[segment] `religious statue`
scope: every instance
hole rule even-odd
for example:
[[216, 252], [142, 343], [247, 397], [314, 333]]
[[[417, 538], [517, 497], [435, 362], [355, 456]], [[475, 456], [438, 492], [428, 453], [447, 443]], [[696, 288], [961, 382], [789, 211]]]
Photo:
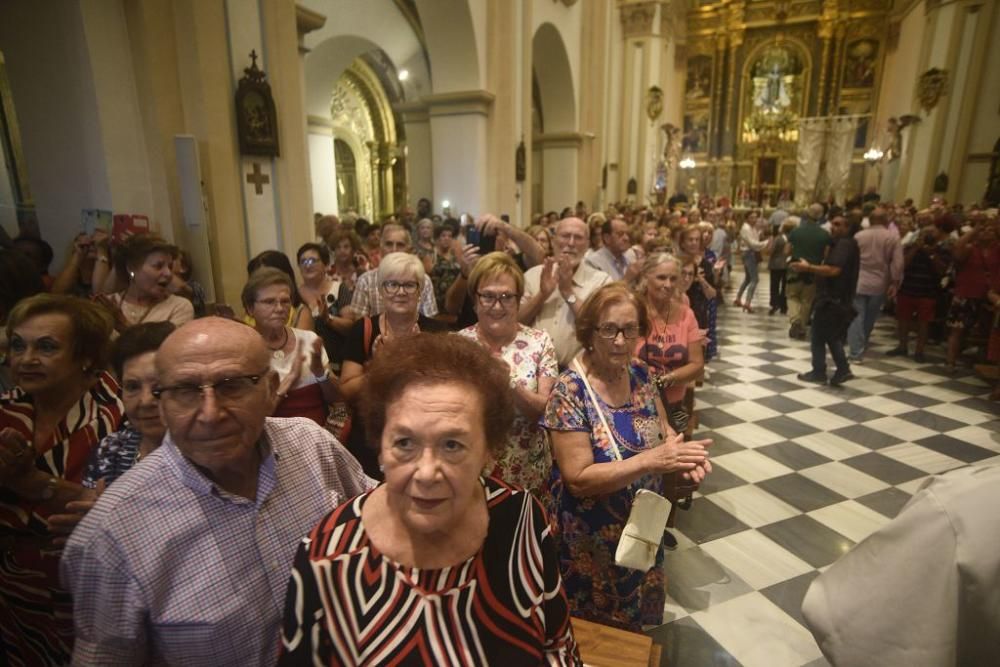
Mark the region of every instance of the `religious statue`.
[[657, 86], [651, 86], [647, 92], [647, 102], [646, 111], [650, 121], [654, 122], [662, 115], [663, 109], [663, 90]]
[[266, 80], [266, 75], [257, 65], [257, 55], [255, 51], [250, 52], [251, 66], [244, 69], [245, 76], [240, 79], [235, 96], [235, 102], [237, 121], [237, 132], [241, 154], [246, 155], [279, 156], [279, 150], [276, 111], [270, 87]]
[[520, 183], [526, 180], [526, 150], [523, 137], [516, 149], [515, 156], [515, 180]]
[[673, 170], [677, 165], [680, 159], [681, 137], [681, 129], [671, 123], [664, 123], [660, 128], [664, 136], [663, 160], [666, 164], [668, 170]]
[[660, 127], [663, 144], [661, 156], [654, 166], [651, 193], [655, 198], [656, 202], [660, 204], [664, 203], [668, 184], [669, 174], [676, 169], [680, 158], [680, 143], [681, 129], [671, 123], [664, 123]]
[[776, 113], [792, 106], [796, 91], [796, 78], [802, 68], [797, 57], [783, 47], [775, 46], [768, 49], [752, 68], [752, 99], [754, 108], [764, 113]]
[[887, 122], [888, 145], [884, 156], [885, 162], [893, 162], [900, 158], [902, 151], [902, 129], [898, 119], [894, 117], [890, 117]]

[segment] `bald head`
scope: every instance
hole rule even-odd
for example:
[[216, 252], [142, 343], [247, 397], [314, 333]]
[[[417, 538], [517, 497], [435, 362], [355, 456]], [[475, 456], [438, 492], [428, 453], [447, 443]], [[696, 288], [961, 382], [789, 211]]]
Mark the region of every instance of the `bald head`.
[[807, 212], [809, 216], [812, 220], [817, 221], [821, 219], [824, 213], [824, 209], [822, 205], [818, 203], [813, 203], [808, 207]]
[[161, 417], [174, 443], [183, 455], [228, 491], [245, 495], [244, 482], [255, 487], [256, 473], [254, 452], [268, 415], [273, 412], [279, 378], [270, 368], [270, 355], [262, 338], [253, 328], [232, 320], [211, 317], [192, 321], [170, 334], [157, 353], [156, 365], [163, 393], [159, 404]]
[[161, 377], [166, 377], [179, 360], [193, 355], [220, 358], [232, 357], [233, 361], [242, 360], [248, 365], [247, 372], [254, 373], [267, 368], [269, 364], [268, 350], [262, 338], [256, 330], [242, 323], [229, 319], [217, 317], [208, 317], [193, 320], [174, 331], [163, 343], [157, 355], [157, 370]]

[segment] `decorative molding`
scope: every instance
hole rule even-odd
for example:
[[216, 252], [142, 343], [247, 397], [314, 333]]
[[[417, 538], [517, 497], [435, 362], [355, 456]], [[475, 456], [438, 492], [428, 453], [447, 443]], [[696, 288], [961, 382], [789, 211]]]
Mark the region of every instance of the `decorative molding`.
[[621, 5], [620, 10], [624, 38], [628, 38], [652, 35], [654, 20], [656, 13], [656, 2], [640, 2]]
[[879, 12], [888, 12], [892, 10], [893, 6], [893, 0], [852, 0], [849, 4], [849, 11], [854, 12], [870, 11]]
[[582, 146], [585, 139], [592, 139], [592, 136], [583, 134], [578, 132], [552, 132], [554, 133], [537, 134], [532, 136], [532, 144], [533, 148], [578, 148]]
[[307, 123], [310, 128], [325, 128], [332, 129], [334, 125], [332, 119], [314, 115], [307, 115]]
[[429, 111], [427, 105], [418, 99], [417, 101], [403, 102], [393, 106], [394, 111], [399, 114], [403, 123], [425, 123], [429, 121]]
[[496, 95], [485, 90], [473, 90], [471, 91], [461, 91], [429, 95], [420, 98], [419, 102], [427, 107], [429, 116], [433, 117], [476, 114], [488, 116]]
[[946, 94], [949, 81], [948, 71], [937, 68], [931, 68], [925, 72], [919, 77], [917, 87], [917, 97], [920, 104], [926, 113], [930, 113], [934, 108], [942, 96]]
[[327, 20], [327, 17], [300, 4], [296, 4], [296, 25], [298, 34], [300, 38], [308, 33], [323, 28]]

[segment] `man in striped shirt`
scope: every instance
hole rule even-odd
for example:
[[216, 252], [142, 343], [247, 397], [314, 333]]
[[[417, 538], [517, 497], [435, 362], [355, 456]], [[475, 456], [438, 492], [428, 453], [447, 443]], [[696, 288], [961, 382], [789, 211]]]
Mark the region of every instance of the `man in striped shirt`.
[[160, 409], [168, 432], [162, 445], [109, 488], [72, 534], [62, 559], [62, 578], [74, 599], [74, 664], [132, 664], [272, 665], [278, 656], [280, 623], [288, 575], [298, 542], [330, 509], [376, 485], [334, 437], [307, 419], [270, 419], [279, 379], [269, 368], [269, 353], [258, 333], [246, 326], [216, 317], [190, 322], [167, 338], [157, 355]]

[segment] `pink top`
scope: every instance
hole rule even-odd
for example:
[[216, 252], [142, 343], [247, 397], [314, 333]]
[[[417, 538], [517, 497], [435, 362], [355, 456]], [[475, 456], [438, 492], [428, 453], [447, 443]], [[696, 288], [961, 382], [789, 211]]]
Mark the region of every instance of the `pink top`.
[[860, 267], [856, 293], [866, 295], [884, 294], [890, 285], [900, 286], [903, 276], [903, 257], [901, 241], [898, 233], [880, 225], [875, 225], [857, 233], [854, 237], [860, 251]]
[[[697, 321], [693, 312], [689, 307], [684, 306], [680, 320], [674, 324], [667, 324], [661, 319], [651, 319], [650, 330], [646, 337], [638, 339], [635, 355], [656, 371], [664, 372], [678, 369], [689, 362], [689, 345], [699, 344], [704, 335], [699, 331]], [[664, 392], [665, 403], [672, 404], [679, 402], [683, 399], [686, 387], [683, 383], [666, 388]]]

